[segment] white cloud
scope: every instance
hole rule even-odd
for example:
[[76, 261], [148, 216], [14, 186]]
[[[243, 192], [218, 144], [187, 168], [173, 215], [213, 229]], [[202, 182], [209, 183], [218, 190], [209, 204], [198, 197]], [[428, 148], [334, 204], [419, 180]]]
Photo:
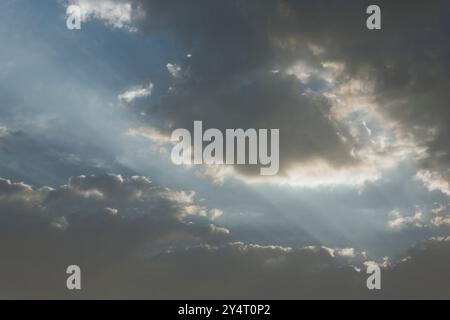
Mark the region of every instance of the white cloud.
[[337, 250], [338, 255], [340, 255], [346, 257], [353, 257], [355, 256], [355, 252], [354, 248], [345, 248]]
[[433, 224], [436, 226], [440, 227], [443, 226], [450, 226], [450, 217], [435, 217], [437, 218], [433, 218], [431, 222]]
[[150, 96], [152, 93], [154, 85], [151, 83], [146, 87], [142, 86], [138, 87], [134, 87], [118, 95], [118, 99], [124, 104], [128, 104], [139, 98], [144, 98]]
[[434, 172], [427, 170], [422, 170], [417, 173], [416, 177], [423, 182], [426, 187], [431, 191], [436, 191], [436, 190], [440, 191], [445, 194], [450, 195], [450, 186], [448, 180], [442, 174], [438, 172]]
[[364, 262], [364, 266], [367, 268], [373, 266], [378, 266], [384, 269], [392, 267], [393, 265], [390, 258], [388, 257], [384, 257], [382, 262], [381, 263], [374, 261], [368, 261]]
[[81, 20], [86, 21], [94, 19], [100, 20], [105, 24], [114, 28], [122, 29], [126, 29], [133, 32], [137, 30], [133, 25], [133, 21], [134, 19], [143, 15], [143, 11], [138, 7], [134, 6], [133, 1], [107, 0], [70, 0], [69, 5], [76, 5], [80, 7], [83, 15]]
[[417, 211], [413, 216], [407, 216], [403, 214], [398, 210], [394, 210], [390, 213], [389, 218], [388, 224], [391, 229], [400, 230], [409, 227], [433, 229], [437, 228], [446, 227], [450, 227], [450, 215], [448, 210], [448, 206], [440, 205], [435, 204], [435, 207], [429, 208], [422, 208], [425, 210]]
[[404, 216], [397, 210], [393, 210], [390, 215], [390, 219], [388, 223], [389, 227], [393, 229], [400, 229], [404, 227], [409, 226], [423, 227], [425, 225], [423, 224], [424, 220], [423, 213], [419, 212], [417, 212], [412, 216]]

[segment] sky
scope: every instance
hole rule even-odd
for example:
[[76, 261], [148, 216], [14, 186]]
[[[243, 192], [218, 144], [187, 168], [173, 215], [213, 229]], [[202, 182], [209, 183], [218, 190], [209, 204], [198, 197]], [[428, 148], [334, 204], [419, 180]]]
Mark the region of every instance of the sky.
[[[366, 25], [368, 1], [242, 0], [2, 0], [0, 7], [0, 298], [253, 299], [351, 298], [356, 299], [450, 299], [450, 133], [448, 101], [450, 97], [450, 4], [446, 1], [376, 1], [381, 9], [382, 30], [368, 30]], [[194, 121], [202, 121], [205, 128], [280, 129], [280, 171], [275, 176], [261, 176], [253, 165], [175, 165], [171, 159], [171, 133], [178, 128], [192, 129]], [[66, 289], [66, 267], [75, 264], [81, 267], [83, 290], [74, 292]], [[75, 4], [83, 10], [81, 31], [66, 28], [66, 8]], [[366, 268], [376, 263], [382, 270], [382, 290], [368, 291]]]

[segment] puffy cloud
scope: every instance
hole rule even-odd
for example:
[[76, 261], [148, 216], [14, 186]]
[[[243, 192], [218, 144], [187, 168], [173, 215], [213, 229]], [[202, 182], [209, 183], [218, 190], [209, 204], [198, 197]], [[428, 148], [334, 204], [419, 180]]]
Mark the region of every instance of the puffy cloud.
[[440, 216], [433, 218], [431, 221], [432, 225], [440, 227], [442, 226], [446, 226], [449, 227], [450, 225], [450, 216]]
[[80, 232], [79, 236], [84, 237], [83, 232], [92, 232], [91, 228], [99, 228], [98, 232], [108, 235], [110, 226], [123, 233], [118, 238], [125, 243], [133, 242], [136, 237], [145, 243], [157, 243], [161, 241], [180, 241], [184, 239], [186, 243], [198, 243], [219, 241], [226, 238], [228, 231], [224, 228], [216, 227], [208, 217], [208, 209], [196, 203], [195, 198], [195, 192], [175, 191], [157, 186], [148, 178], [138, 176], [127, 178], [117, 175], [108, 174], [96, 176], [82, 176], [71, 178], [68, 184], [55, 189], [45, 187], [38, 189], [22, 183], [14, 183], [8, 180], [0, 179], [0, 216], [3, 221], [10, 221], [5, 225], [1, 225], [2, 229], [8, 226], [8, 232], [12, 234], [15, 230], [15, 224], [20, 227], [20, 217], [25, 219], [46, 221], [49, 227], [53, 226], [70, 233], [75, 231]]
[[390, 228], [396, 229], [400, 229], [406, 226], [412, 225], [417, 227], [421, 227], [423, 226], [424, 216], [423, 218], [423, 213], [419, 212], [417, 212], [412, 216], [405, 217], [397, 210], [393, 210], [395, 211], [391, 212], [390, 219], [388, 223]]
[[435, 228], [438, 232], [444, 230], [450, 226], [450, 210], [448, 205], [436, 204], [430, 208], [426, 208], [422, 211], [416, 210], [413, 215], [405, 215], [400, 212], [400, 210], [393, 210], [390, 214], [388, 223], [389, 227], [395, 230], [401, 230], [405, 228], [425, 228], [433, 231]]

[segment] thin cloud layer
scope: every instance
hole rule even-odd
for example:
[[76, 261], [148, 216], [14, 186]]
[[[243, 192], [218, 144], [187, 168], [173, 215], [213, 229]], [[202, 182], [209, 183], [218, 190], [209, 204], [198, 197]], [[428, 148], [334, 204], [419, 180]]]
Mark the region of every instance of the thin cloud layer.
[[133, 102], [134, 100], [142, 98], [149, 97], [152, 93], [154, 85], [151, 83], [147, 86], [135, 87], [131, 88], [120, 94], [118, 96], [119, 101], [123, 103], [124, 104], [129, 104]]

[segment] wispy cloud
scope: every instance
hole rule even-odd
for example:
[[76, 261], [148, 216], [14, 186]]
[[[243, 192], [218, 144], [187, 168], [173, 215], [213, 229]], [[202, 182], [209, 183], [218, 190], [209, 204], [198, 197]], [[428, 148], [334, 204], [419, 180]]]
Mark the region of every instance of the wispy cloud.
[[118, 95], [118, 97], [119, 101], [125, 104], [129, 104], [133, 102], [134, 100], [142, 98], [149, 97], [152, 93], [154, 85], [151, 82], [147, 87], [142, 86], [134, 87]]

